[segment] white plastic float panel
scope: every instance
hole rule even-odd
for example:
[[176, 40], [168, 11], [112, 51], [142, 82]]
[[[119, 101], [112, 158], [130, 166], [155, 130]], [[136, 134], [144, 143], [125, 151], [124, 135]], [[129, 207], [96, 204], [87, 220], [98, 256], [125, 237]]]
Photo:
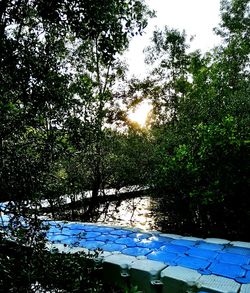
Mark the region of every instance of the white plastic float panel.
[[183, 240], [187, 240], [196, 241], [201, 241], [205, 239], [190, 236], [184, 236], [180, 238]]
[[240, 293], [249, 293], [250, 291], [250, 284], [244, 284], [241, 286]]
[[148, 293], [159, 292], [159, 287], [161, 287], [161, 283], [159, 282], [160, 278], [160, 274], [163, 269], [166, 268], [166, 265], [162, 263], [157, 261], [147, 260], [136, 260], [131, 266], [130, 270], [131, 282], [133, 285], [137, 285], [140, 291], [141, 289], [143, 293]]
[[230, 241], [225, 239], [213, 238], [206, 238], [204, 241], [215, 244], [219, 244], [226, 245], [230, 243]]
[[129, 284], [130, 280], [129, 270], [130, 266], [138, 259], [135, 257], [122, 254], [115, 254], [103, 258], [103, 275], [104, 281], [110, 283], [114, 283], [119, 286], [123, 287]]
[[[178, 266], [169, 266], [161, 272], [161, 280], [163, 284], [162, 291], [164, 293], [184, 293], [188, 290], [193, 289], [195, 290], [196, 286], [196, 283], [201, 276], [197, 271], [191, 269]], [[198, 291], [193, 291], [196, 292]]]
[[249, 248], [250, 250], [250, 243], [248, 242], [234, 241], [233, 241], [229, 243], [231, 244], [231, 245], [240, 247]]
[[207, 292], [220, 293], [235, 293], [239, 292], [240, 286], [240, 284], [235, 281], [234, 280], [218, 276], [212, 275], [204, 275], [198, 280], [197, 285], [201, 291], [203, 290]]
[[174, 239], [178, 239], [182, 238], [182, 236], [175, 234], [163, 233], [159, 233], [159, 236], [163, 237], [167, 237], [168, 239], [168, 237]]

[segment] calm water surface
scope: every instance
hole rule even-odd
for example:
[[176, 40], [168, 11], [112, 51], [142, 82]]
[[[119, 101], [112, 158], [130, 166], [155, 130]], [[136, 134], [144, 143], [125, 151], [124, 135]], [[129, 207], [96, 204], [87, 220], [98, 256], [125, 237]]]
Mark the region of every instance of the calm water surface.
[[156, 229], [153, 214], [151, 210], [154, 204], [154, 200], [149, 197], [143, 197], [141, 198], [137, 198], [125, 200], [120, 203], [111, 203], [107, 206], [102, 206], [100, 209], [101, 214], [97, 222], [99, 223], [103, 223], [111, 225], [115, 225], [132, 227], [144, 230]]

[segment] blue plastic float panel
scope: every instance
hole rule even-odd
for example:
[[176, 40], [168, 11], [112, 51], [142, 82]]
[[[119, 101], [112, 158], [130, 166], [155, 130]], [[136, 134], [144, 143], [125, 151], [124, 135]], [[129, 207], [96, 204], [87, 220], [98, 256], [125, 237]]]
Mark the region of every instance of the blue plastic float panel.
[[109, 242], [114, 242], [119, 239], [121, 238], [119, 236], [104, 234], [103, 234], [101, 235], [97, 237], [96, 236], [96, 240], [100, 241]]
[[98, 241], [80, 241], [79, 246], [79, 247], [83, 247], [88, 249], [91, 250], [102, 249], [102, 248], [105, 244], [104, 242]]
[[95, 231], [99, 228], [98, 227], [91, 225], [86, 225], [84, 228], [85, 231], [90, 232], [97, 232]]
[[163, 242], [164, 245], [168, 243], [169, 243], [175, 239], [167, 237], [159, 236], [155, 236], [155, 235], [153, 236], [151, 238], [151, 236], [147, 239], [153, 241]]
[[178, 240], [174, 240], [170, 243], [177, 245], [191, 247], [196, 245], [196, 242], [194, 241], [188, 240], [176, 239]]
[[162, 246], [160, 249], [164, 251], [171, 252], [179, 254], [183, 254], [189, 250], [189, 248], [187, 247], [178, 245], [170, 244], [166, 243], [168, 244]]
[[248, 248], [238, 247], [232, 246], [234, 247], [226, 247], [224, 250], [225, 252], [237, 254], [242, 255], [246, 255], [250, 256], [250, 249]]
[[109, 234], [110, 232], [114, 230], [113, 228], [105, 227], [96, 227], [95, 231], [98, 232], [105, 234]]
[[247, 280], [247, 283], [250, 283], [250, 271], [249, 269], [246, 273], [247, 274], [243, 277]]
[[60, 243], [64, 240], [69, 238], [68, 236], [62, 235], [58, 234], [60, 235], [48, 235], [48, 240], [56, 243]]
[[177, 265], [180, 266], [196, 270], [205, 270], [211, 263], [210, 261], [198, 258], [187, 256], [183, 256], [176, 260]]
[[203, 249], [194, 247], [192, 248], [191, 248], [185, 253], [190, 256], [199, 258], [207, 260], [205, 259], [215, 259], [218, 254], [219, 253], [213, 250], [211, 250]]
[[123, 244], [127, 246], [128, 247], [136, 247], [138, 244], [139, 240], [138, 239], [128, 238], [130, 237], [127, 237], [123, 238], [119, 238], [114, 242], [118, 244]]
[[82, 241], [80, 237], [68, 237], [64, 239], [60, 242], [63, 244], [64, 244], [72, 246], [79, 246], [80, 241]]
[[103, 246], [102, 247], [103, 250], [108, 251], [118, 251], [120, 252], [126, 248], [126, 245], [119, 244], [113, 243], [110, 243], [106, 244]]
[[195, 246], [198, 248], [210, 250], [217, 251], [223, 250], [224, 249], [224, 245], [219, 244], [215, 244], [201, 241]]
[[158, 249], [164, 245], [164, 243], [162, 242], [154, 241], [145, 239], [140, 241], [137, 244], [138, 247], [140, 247], [152, 249]]
[[[240, 278], [236, 278], [235, 280], [240, 283], [245, 284], [249, 284], [250, 286], [250, 271], [247, 271], [245, 275], [244, 276]], [[250, 290], [249, 291], [250, 293]]]
[[130, 235], [128, 234], [131, 234], [131, 231], [119, 229], [116, 229], [112, 231], [109, 233], [112, 235], [124, 236], [123, 237]]
[[176, 260], [178, 259], [178, 255], [174, 253], [161, 251], [154, 251], [147, 255], [147, 257], [148, 259], [157, 261], [162, 262], [168, 265], [176, 265]]
[[250, 256], [245, 255], [241, 255], [229, 253], [219, 253], [216, 259], [220, 262], [232, 264], [241, 265], [248, 265], [250, 262]]
[[246, 274], [246, 271], [238, 265], [229, 264], [221, 263], [212, 263], [209, 267], [208, 269], [212, 274], [225, 277], [232, 279], [241, 278]]
[[132, 247], [134, 248], [126, 248], [123, 250], [122, 251], [123, 254], [128, 254], [128, 255], [137, 257], [138, 256], [145, 256], [149, 254], [149, 253], [153, 251], [148, 248]]
[[86, 232], [86, 226], [85, 226], [81, 224], [68, 224], [64, 226], [68, 228], [71, 230], [85, 230]]
[[151, 234], [143, 233], [132, 233], [128, 235], [130, 238], [141, 239], [147, 239], [151, 237], [152, 236]]

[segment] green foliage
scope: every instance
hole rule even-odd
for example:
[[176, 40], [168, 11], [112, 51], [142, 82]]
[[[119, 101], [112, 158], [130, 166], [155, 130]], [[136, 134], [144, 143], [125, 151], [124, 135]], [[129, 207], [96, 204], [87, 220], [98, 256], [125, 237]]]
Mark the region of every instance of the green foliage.
[[[155, 124], [163, 124], [176, 121], [180, 100], [186, 93], [189, 87], [187, 68], [189, 64], [189, 57], [186, 53], [186, 49], [188, 48], [185, 31], [181, 33], [177, 30], [168, 28], [166, 25], [163, 31], [158, 30], [154, 32], [153, 40], [153, 45], [146, 49], [146, 63], [153, 65], [153, 69], [149, 80], [152, 80], [154, 84], [150, 81], [147, 85], [148, 81], [141, 86], [144, 93], [151, 92], [149, 93], [154, 107], [154, 116]], [[148, 88], [149, 85], [150, 91]]]
[[[166, 60], [165, 64], [170, 64], [170, 72], [175, 70], [175, 63], [179, 69], [184, 68], [183, 75], [179, 74], [177, 80], [186, 79], [185, 91], [176, 95], [178, 102], [166, 105], [164, 100], [158, 100], [162, 106], [168, 119], [164, 121], [159, 114], [155, 124], [152, 129], [155, 137], [155, 162], [152, 180], [153, 184], [159, 194], [165, 194], [160, 204], [160, 210], [168, 211], [165, 220], [165, 228], [188, 234], [214, 235], [219, 230], [218, 236], [223, 237], [248, 239], [247, 226], [249, 219], [249, 212], [245, 209], [249, 204], [249, 198], [247, 194], [249, 183], [247, 176], [249, 172], [249, 116], [250, 102], [249, 79], [249, 26], [245, 25], [249, 22], [249, 8], [246, 1], [223, 1], [222, 6], [222, 22], [217, 32], [225, 39], [223, 44], [203, 56], [198, 52], [187, 53], [183, 50], [183, 57], [179, 56], [179, 62], [172, 63], [172, 56], [168, 49], [172, 46], [173, 39], [162, 33], [155, 34], [155, 50], [161, 49]], [[164, 85], [156, 85], [158, 92], [162, 92], [166, 95], [165, 101], [171, 96], [173, 92], [178, 93], [174, 75], [167, 84], [171, 85], [171, 92], [163, 92]], [[164, 73], [165, 69], [160, 63], [159, 70]], [[179, 38], [178, 43], [183, 44], [185, 40]], [[183, 67], [183, 60], [187, 61]], [[165, 71], [167, 76], [169, 69]]]
[[41, 292], [102, 292], [102, 284], [100, 280], [101, 272], [100, 268], [97, 263], [94, 262], [94, 258], [98, 255], [86, 255], [84, 252], [72, 254], [60, 253], [56, 250], [51, 252], [33, 247], [21, 246], [4, 240], [1, 244], [0, 260], [1, 259], [0, 267], [1, 277], [0, 288], [1, 292], [33, 292], [37, 290]]
[[[113, 99], [112, 88], [117, 79], [123, 77], [123, 67], [118, 57], [128, 46], [128, 42], [133, 35], [142, 33], [147, 23], [147, 18], [151, 14], [142, 1], [131, 0], [127, 1], [120, 0], [102, 1], [102, 5], [97, 1], [29, 1], [25, 0], [15, 1], [3, 0], [0, 6], [0, 189], [0, 201], [11, 200], [14, 204], [10, 204], [8, 213], [14, 215], [15, 220], [11, 221], [7, 231], [1, 227], [1, 245], [9, 237], [17, 244], [16, 255], [9, 242], [6, 244], [7, 254], [1, 254], [1, 277], [5, 281], [1, 283], [4, 292], [32, 292], [31, 285], [37, 281], [46, 287], [53, 280], [58, 283], [50, 285], [57, 287], [63, 285], [68, 292], [79, 292], [85, 283], [88, 288], [97, 284], [91, 283], [88, 266], [83, 257], [50, 255], [44, 251], [44, 235], [39, 234], [40, 228], [38, 219], [40, 200], [46, 198], [53, 202], [58, 202], [61, 195], [69, 194], [74, 195], [87, 189], [92, 189], [94, 198], [109, 179], [104, 178], [109, 158], [108, 146], [104, 130], [107, 119], [109, 103]], [[22, 219], [31, 219], [27, 228], [21, 225]], [[82, 273], [77, 276], [78, 271]]]

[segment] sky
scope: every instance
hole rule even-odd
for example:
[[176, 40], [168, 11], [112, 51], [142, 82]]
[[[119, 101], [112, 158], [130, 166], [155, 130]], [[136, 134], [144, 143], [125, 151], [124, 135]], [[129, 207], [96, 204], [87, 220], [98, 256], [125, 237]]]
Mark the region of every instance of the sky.
[[146, 4], [152, 9], [156, 10], [156, 18], [149, 20], [149, 24], [144, 35], [142, 36], [138, 36], [131, 40], [129, 50], [126, 57], [129, 67], [129, 73], [138, 77], [144, 77], [146, 74], [146, 67], [144, 63], [143, 49], [150, 44], [150, 39], [155, 28], [155, 27], [162, 28], [166, 25], [171, 28], [175, 28], [181, 31], [185, 29], [187, 36], [195, 36], [195, 37], [191, 44], [191, 50], [200, 49], [203, 53], [213, 48], [219, 42], [219, 38], [213, 33], [213, 28], [217, 26], [220, 21], [220, 0], [145, 0]]

